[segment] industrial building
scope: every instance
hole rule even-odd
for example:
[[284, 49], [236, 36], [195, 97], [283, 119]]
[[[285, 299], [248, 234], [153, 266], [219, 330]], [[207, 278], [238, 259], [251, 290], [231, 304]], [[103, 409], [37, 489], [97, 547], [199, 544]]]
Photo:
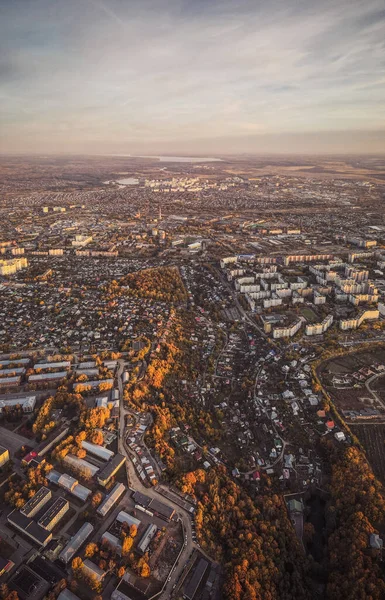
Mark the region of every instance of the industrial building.
[[125, 463], [127, 458], [123, 455], [118, 453], [113, 457], [99, 473], [97, 478], [99, 485], [106, 486], [110, 480]]
[[81, 600], [78, 596], [73, 593], [67, 588], [63, 589], [65, 590], [62, 590], [57, 598], [57, 600]]
[[[7, 407], [12, 407], [18, 405], [20, 405], [24, 413], [30, 413], [34, 410], [36, 402], [36, 396], [26, 396], [21, 398], [1, 399], [0, 402], [0, 413]], [[11, 378], [7, 378], [6, 382], [8, 383]], [[20, 377], [15, 378], [20, 380]]]
[[133, 495], [134, 502], [138, 504], [149, 510], [154, 514], [159, 517], [167, 521], [171, 520], [175, 513], [175, 510], [171, 507], [155, 499], [150, 498], [140, 492], [135, 492]]
[[52, 498], [52, 493], [48, 488], [43, 486], [35, 493], [33, 497], [28, 500], [25, 505], [21, 508], [20, 513], [25, 516], [31, 518]]
[[59, 371], [61, 372], [56, 372], [52, 373], [52, 372], [37, 374], [30, 375], [28, 378], [29, 383], [49, 380], [53, 381], [62, 379], [67, 377], [67, 371]]
[[101, 540], [102, 544], [105, 544], [109, 546], [120, 555], [122, 554], [122, 544], [118, 537], [106, 531], [102, 536]]
[[68, 501], [62, 497], [58, 497], [52, 505], [44, 514], [38, 521], [38, 525], [39, 525], [50, 532], [68, 510], [69, 510], [70, 506]]
[[38, 363], [34, 365], [34, 370], [38, 370], [57, 369], [69, 369], [71, 365], [71, 361], [61, 361], [59, 362]]
[[52, 538], [52, 533], [42, 527], [30, 518], [22, 514], [20, 511], [14, 510], [8, 515], [7, 519], [8, 523], [34, 542], [38, 545], [45, 547]]
[[99, 581], [102, 581], [106, 573], [90, 560], [86, 559], [83, 563], [83, 569], [85, 573], [85, 574], [90, 575]]
[[130, 526], [134, 525], [138, 528], [140, 527], [141, 521], [124, 511], [120, 511], [118, 515], [117, 516], [116, 521], [121, 524], [126, 523]]
[[47, 479], [52, 483], [61, 487], [69, 492], [74, 496], [84, 502], [86, 501], [91, 494], [91, 490], [80, 484], [79, 484], [77, 480], [71, 476], [67, 474], [62, 474], [57, 471], [53, 470], [47, 474]]
[[69, 563], [76, 553], [86, 541], [93, 531], [94, 527], [90, 523], [86, 522], [82, 526], [79, 530], [70, 540], [63, 549], [59, 555], [59, 559], [66, 565]]
[[14, 375], [16, 376], [12, 376], [4, 378], [0, 378], [0, 387], [6, 387], [4, 388], [12, 387], [16, 387], [20, 385], [21, 381], [21, 376], [19, 375]]
[[88, 473], [93, 477], [99, 470], [99, 468], [91, 463], [83, 459], [77, 457], [72, 454], [68, 454], [64, 459], [63, 462], [71, 467], [81, 471], [84, 470]]
[[102, 446], [88, 442], [83, 440], [81, 445], [84, 450], [89, 453], [105, 461], [107, 461], [113, 458], [114, 452]]
[[126, 489], [122, 483], [117, 483], [109, 494], [105, 498], [97, 509], [97, 514], [102, 517], [105, 517], [107, 514], [116, 503], [119, 499], [124, 493]]
[[207, 570], [209, 563], [205, 559], [201, 558], [198, 563], [194, 570], [191, 578], [189, 582], [185, 587], [183, 595], [183, 598], [187, 600], [193, 600], [195, 596], [199, 586]]
[[0, 467], [4, 466], [9, 460], [10, 456], [9, 455], [9, 450], [6, 448], [2, 446], [0, 446]]
[[149, 524], [144, 533], [137, 547], [138, 552], [142, 553], [140, 554], [144, 554], [147, 550], [149, 545], [154, 537], [158, 529], [156, 525], [154, 524]]

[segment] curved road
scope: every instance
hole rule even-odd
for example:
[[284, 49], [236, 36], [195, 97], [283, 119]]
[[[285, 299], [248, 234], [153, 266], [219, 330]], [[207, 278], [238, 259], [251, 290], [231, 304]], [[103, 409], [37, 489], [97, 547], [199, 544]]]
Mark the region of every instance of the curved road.
[[190, 555], [197, 546], [192, 540], [192, 532], [191, 519], [190, 515], [170, 500], [157, 492], [154, 488], [147, 488], [138, 476], [132, 462], [130, 454], [124, 442], [125, 436], [125, 415], [128, 411], [124, 408], [123, 393], [122, 375], [124, 368], [124, 360], [118, 360], [119, 366], [117, 374], [120, 394], [120, 412], [119, 441], [118, 445], [120, 453], [127, 457], [126, 467], [129, 486], [138, 491], [167, 505], [171, 506], [176, 512], [182, 523], [183, 528], [186, 541], [181, 555], [175, 568], [172, 572], [170, 581], [167, 581], [166, 586], [161, 594], [158, 599], [165, 600], [170, 597], [173, 586], [177, 581], [183, 570], [184, 566]]

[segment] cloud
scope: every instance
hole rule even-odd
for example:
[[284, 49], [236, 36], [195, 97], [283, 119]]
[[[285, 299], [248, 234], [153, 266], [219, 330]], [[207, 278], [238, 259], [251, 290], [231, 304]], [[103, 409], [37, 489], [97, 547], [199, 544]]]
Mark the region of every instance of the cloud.
[[385, 13], [382, 0], [325, 0], [321, 3], [310, 0], [167, 0], [15, 0], [0, 5], [0, 125], [6, 133], [1, 143], [2, 151], [22, 149], [24, 141], [33, 135], [37, 146], [46, 147], [48, 138], [61, 149], [69, 151], [96, 139], [107, 148], [144, 144], [150, 149], [155, 140], [177, 145], [189, 140], [222, 138], [228, 140], [261, 132], [268, 135], [383, 129], [385, 98]]

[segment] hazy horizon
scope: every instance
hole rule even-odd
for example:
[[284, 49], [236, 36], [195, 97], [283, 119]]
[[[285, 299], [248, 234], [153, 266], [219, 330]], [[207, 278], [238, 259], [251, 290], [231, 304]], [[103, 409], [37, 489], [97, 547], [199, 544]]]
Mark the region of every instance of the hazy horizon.
[[274, 0], [268, 3], [255, 0], [29, 0], [0, 3], [0, 154], [54, 154], [98, 155], [119, 154], [164, 155], [319, 154], [383, 154], [385, 150], [385, 10], [383, 0], [325, 0], [322, 4], [311, 0]]

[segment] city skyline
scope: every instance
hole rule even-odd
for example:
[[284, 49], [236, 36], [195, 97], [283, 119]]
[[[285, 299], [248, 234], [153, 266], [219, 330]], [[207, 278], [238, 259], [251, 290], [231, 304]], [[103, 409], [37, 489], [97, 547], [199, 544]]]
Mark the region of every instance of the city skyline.
[[324, 2], [253, 2], [167, 0], [151, 1], [88, 0], [63, 2], [42, 0], [17, 0], [0, 6], [0, 153], [76, 153], [99, 154], [211, 153], [218, 154], [256, 153], [380, 153], [385, 149], [385, 75], [383, 66], [385, 55], [385, 11], [380, 0]]

